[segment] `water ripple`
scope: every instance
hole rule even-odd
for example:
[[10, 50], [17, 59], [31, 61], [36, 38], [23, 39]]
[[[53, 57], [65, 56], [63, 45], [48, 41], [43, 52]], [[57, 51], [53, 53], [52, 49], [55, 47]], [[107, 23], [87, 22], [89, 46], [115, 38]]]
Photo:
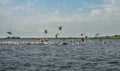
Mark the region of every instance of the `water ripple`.
[[16, 45], [0, 45], [0, 71], [120, 71], [120, 43], [119, 45], [120, 40], [112, 40], [114, 42], [110, 44], [109, 42], [110, 40], [104, 40], [108, 43], [105, 44], [100, 42], [96, 40], [89, 40], [91, 41], [84, 45], [22, 45], [24, 44]]

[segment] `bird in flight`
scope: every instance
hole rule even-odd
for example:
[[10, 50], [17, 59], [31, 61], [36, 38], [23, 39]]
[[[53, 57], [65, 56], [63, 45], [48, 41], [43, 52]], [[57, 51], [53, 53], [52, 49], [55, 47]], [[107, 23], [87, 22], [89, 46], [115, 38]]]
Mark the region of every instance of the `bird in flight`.
[[55, 36], [55, 38], [58, 38], [59, 33], [58, 32]]
[[63, 26], [59, 26], [59, 30], [62, 31]]
[[85, 35], [86, 34], [81, 34], [81, 36]]
[[8, 35], [12, 35], [12, 32], [10, 31], [6, 33], [10, 34]]
[[94, 35], [98, 36], [101, 34], [97, 33]]
[[46, 35], [48, 32], [48, 30], [46, 28], [44, 32]]

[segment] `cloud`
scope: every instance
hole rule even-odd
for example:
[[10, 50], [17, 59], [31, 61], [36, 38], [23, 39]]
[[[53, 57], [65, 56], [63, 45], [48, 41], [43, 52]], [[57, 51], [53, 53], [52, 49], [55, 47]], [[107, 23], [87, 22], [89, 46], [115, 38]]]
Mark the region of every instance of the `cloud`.
[[[104, 24], [108, 23], [107, 19], [108, 20], [109, 20], [113, 22], [116, 22], [114, 21], [119, 20], [120, 14], [120, 8], [119, 8], [120, 6], [117, 5], [120, 5], [115, 3], [118, 3], [119, 0], [117, 0], [113, 2], [112, 1], [114, 0], [112, 0], [108, 2], [108, 0], [105, 0], [104, 4], [102, 5], [100, 5], [100, 7], [92, 9], [91, 11], [85, 14], [77, 13], [71, 14], [73, 15], [69, 14], [71, 15], [66, 15], [62, 16], [60, 15], [61, 11], [59, 10], [55, 10], [55, 11], [50, 13], [50, 11], [47, 15], [39, 16], [39, 15], [35, 17], [29, 17], [29, 19], [26, 18], [24, 21], [26, 23], [39, 23], [37, 24], [46, 23], [81, 23], [79, 24], [85, 23], [89, 23], [87, 22], [91, 23], [95, 23], [102, 22]], [[110, 22], [109, 24], [111, 24]]]
[[107, 16], [108, 16], [109, 19], [111, 17], [109, 16], [114, 16], [115, 18], [116, 15], [120, 15], [120, 0], [105, 0], [104, 5], [103, 3], [102, 8], [95, 9], [94, 8], [91, 12], [92, 15], [96, 15], [96, 14], [100, 16], [104, 16], [102, 17]]
[[59, 10], [55, 10], [57, 11], [53, 12], [54, 15], [59, 15], [61, 11]]
[[[116, 18], [114, 17], [119, 18], [115, 16], [119, 16], [120, 14], [120, 7], [119, 9], [120, 5], [119, 7], [120, 3], [119, 5], [120, 1], [118, 0], [105, 0], [103, 5], [101, 5], [97, 8], [92, 9], [91, 11], [85, 14], [77, 13], [72, 14], [68, 15], [61, 16], [61, 14], [60, 16], [61, 12], [60, 10], [56, 10], [53, 12], [49, 12], [45, 14], [47, 15], [39, 16], [39, 15], [37, 16], [37, 14], [41, 13], [38, 11], [37, 13], [37, 10], [32, 10], [31, 8], [28, 8], [22, 6], [8, 7], [8, 10], [6, 10], [4, 8], [3, 12], [5, 10], [5, 12], [14, 12], [12, 13], [16, 12], [16, 10], [24, 11], [24, 13], [27, 12], [25, 13], [29, 12], [27, 13], [31, 12], [31, 15], [34, 13], [36, 13], [36, 16], [36, 17], [30, 16], [32, 17], [29, 17], [29, 20], [26, 16], [26, 21], [32, 22], [45, 23], [52, 23], [50, 22], [60, 23], [60, 22], [64, 23], [77, 22], [75, 23], [82, 22], [87, 22], [96, 20], [102, 17], [104, 18], [102, 19], [109, 19], [110, 16], [114, 16], [112, 17]], [[29, 5], [29, 7], [33, 5], [34, 5], [30, 0], [27, 4], [28, 7]], [[84, 9], [82, 8], [77, 9], [80, 11], [81, 11]], [[29, 10], [31, 9], [31, 11]]]
[[13, 0], [0, 0], [0, 4], [10, 3], [9, 2]]
[[[53, 24], [60, 25], [66, 25], [68, 26], [64, 26], [70, 30], [66, 30], [65, 28], [65, 32], [70, 33], [73, 35], [74, 35], [80, 32], [106, 32], [113, 33], [118, 32], [120, 24], [119, 25], [120, 19], [120, 0], [104, 0], [103, 4], [101, 5], [90, 6], [88, 7], [92, 9], [89, 12], [85, 13], [79, 13], [82, 11], [85, 12], [83, 11], [87, 8], [79, 8], [71, 14], [68, 12], [67, 16], [66, 14], [62, 15], [63, 11], [62, 11], [58, 9], [53, 10], [55, 11], [49, 12], [49, 11], [43, 14], [42, 14], [40, 10], [34, 9], [34, 3], [30, 1], [32, 1], [33, 0], [26, 2], [26, 5], [22, 6], [17, 5], [15, 6], [11, 6], [5, 7], [7, 6], [1, 7], [0, 8], [0, 16], [2, 16], [2, 19], [0, 21], [0, 30], [6, 31], [7, 30], [16, 30], [16, 32], [19, 31], [31, 33], [31, 32], [34, 33], [42, 32], [44, 29], [45, 28], [38, 28], [42, 25], [49, 25]], [[7, 2], [0, 2], [3, 3], [7, 3], [11, 0], [5, 1], [7, 0], [2, 0]], [[13, 14], [18, 13], [21, 15], [16, 14], [16, 15]], [[26, 16], [27, 13], [30, 16]], [[50, 26], [46, 27], [49, 28], [50, 28]], [[77, 11], [81, 11], [79, 12], [75, 12]], [[5, 28], [7, 25], [7, 29]], [[45, 27], [47, 26], [42, 26]], [[63, 34], [65, 34], [64, 32]], [[3, 18], [4, 17], [6, 18]], [[32, 28], [34, 29], [31, 29]]]
[[36, 0], [28, 0], [27, 4], [26, 2], [26, 7], [29, 8], [33, 7], [34, 6], [34, 2], [36, 2]]
[[81, 22], [79, 23], [86, 22], [94, 22], [98, 23], [95, 21], [101, 21], [99, 22], [103, 21], [104, 24], [108, 22], [105, 21], [108, 20], [115, 22], [116, 20], [120, 20], [119, 18], [120, 16], [120, 0], [105, 0], [102, 6], [101, 4], [98, 8], [94, 8], [89, 12], [85, 14], [77, 13], [70, 15], [61, 16], [57, 15], [57, 17], [56, 14], [59, 14], [60, 12], [61, 11], [57, 10], [53, 13], [55, 13], [55, 15], [55, 16], [48, 16], [48, 17], [43, 20], [45, 21], [52, 22], [56, 22], [71, 23], [69, 22], [74, 23], [76, 23]]
[[79, 12], [83, 11], [83, 8], [80, 8], [76, 11]]

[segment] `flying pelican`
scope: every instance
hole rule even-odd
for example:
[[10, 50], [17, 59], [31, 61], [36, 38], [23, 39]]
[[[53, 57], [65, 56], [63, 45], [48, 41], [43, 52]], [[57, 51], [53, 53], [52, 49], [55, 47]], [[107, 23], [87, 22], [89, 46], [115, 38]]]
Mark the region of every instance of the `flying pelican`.
[[55, 38], [58, 38], [59, 33], [58, 32], [55, 36]]
[[81, 34], [81, 36], [85, 35], [86, 34]]
[[97, 38], [101, 35], [98, 33], [96, 33], [95, 36]]
[[98, 36], [101, 34], [97, 33], [94, 35]]
[[8, 33], [10, 35], [12, 35], [12, 32], [10, 30], [9, 32], [5, 32]]
[[59, 26], [59, 30], [62, 31], [63, 26]]
[[48, 32], [48, 30], [46, 28], [44, 32], [46, 35]]

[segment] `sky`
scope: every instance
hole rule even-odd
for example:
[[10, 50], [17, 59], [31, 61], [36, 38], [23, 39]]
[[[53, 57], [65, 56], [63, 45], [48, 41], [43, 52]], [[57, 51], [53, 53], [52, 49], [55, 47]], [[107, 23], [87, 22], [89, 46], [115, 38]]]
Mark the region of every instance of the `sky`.
[[[99, 33], [101, 35], [109, 35], [120, 34], [120, 0], [0, 0], [0, 37], [3, 38], [8, 36], [10, 35], [5, 32], [11, 31], [13, 34], [12, 36], [28, 37], [34, 37], [38, 38], [43, 37], [54, 37], [55, 34], [58, 33], [60, 34], [59, 37], [80, 37], [80, 34], [84, 34], [89, 36], [93, 36], [97, 33]], [[58, 28], [59, 26], [63, 26], [62, 30], [61, 32]], [[44, 31], [46, 28], [48, 31], [47, 35], [46, 33], [45, 35]]]

